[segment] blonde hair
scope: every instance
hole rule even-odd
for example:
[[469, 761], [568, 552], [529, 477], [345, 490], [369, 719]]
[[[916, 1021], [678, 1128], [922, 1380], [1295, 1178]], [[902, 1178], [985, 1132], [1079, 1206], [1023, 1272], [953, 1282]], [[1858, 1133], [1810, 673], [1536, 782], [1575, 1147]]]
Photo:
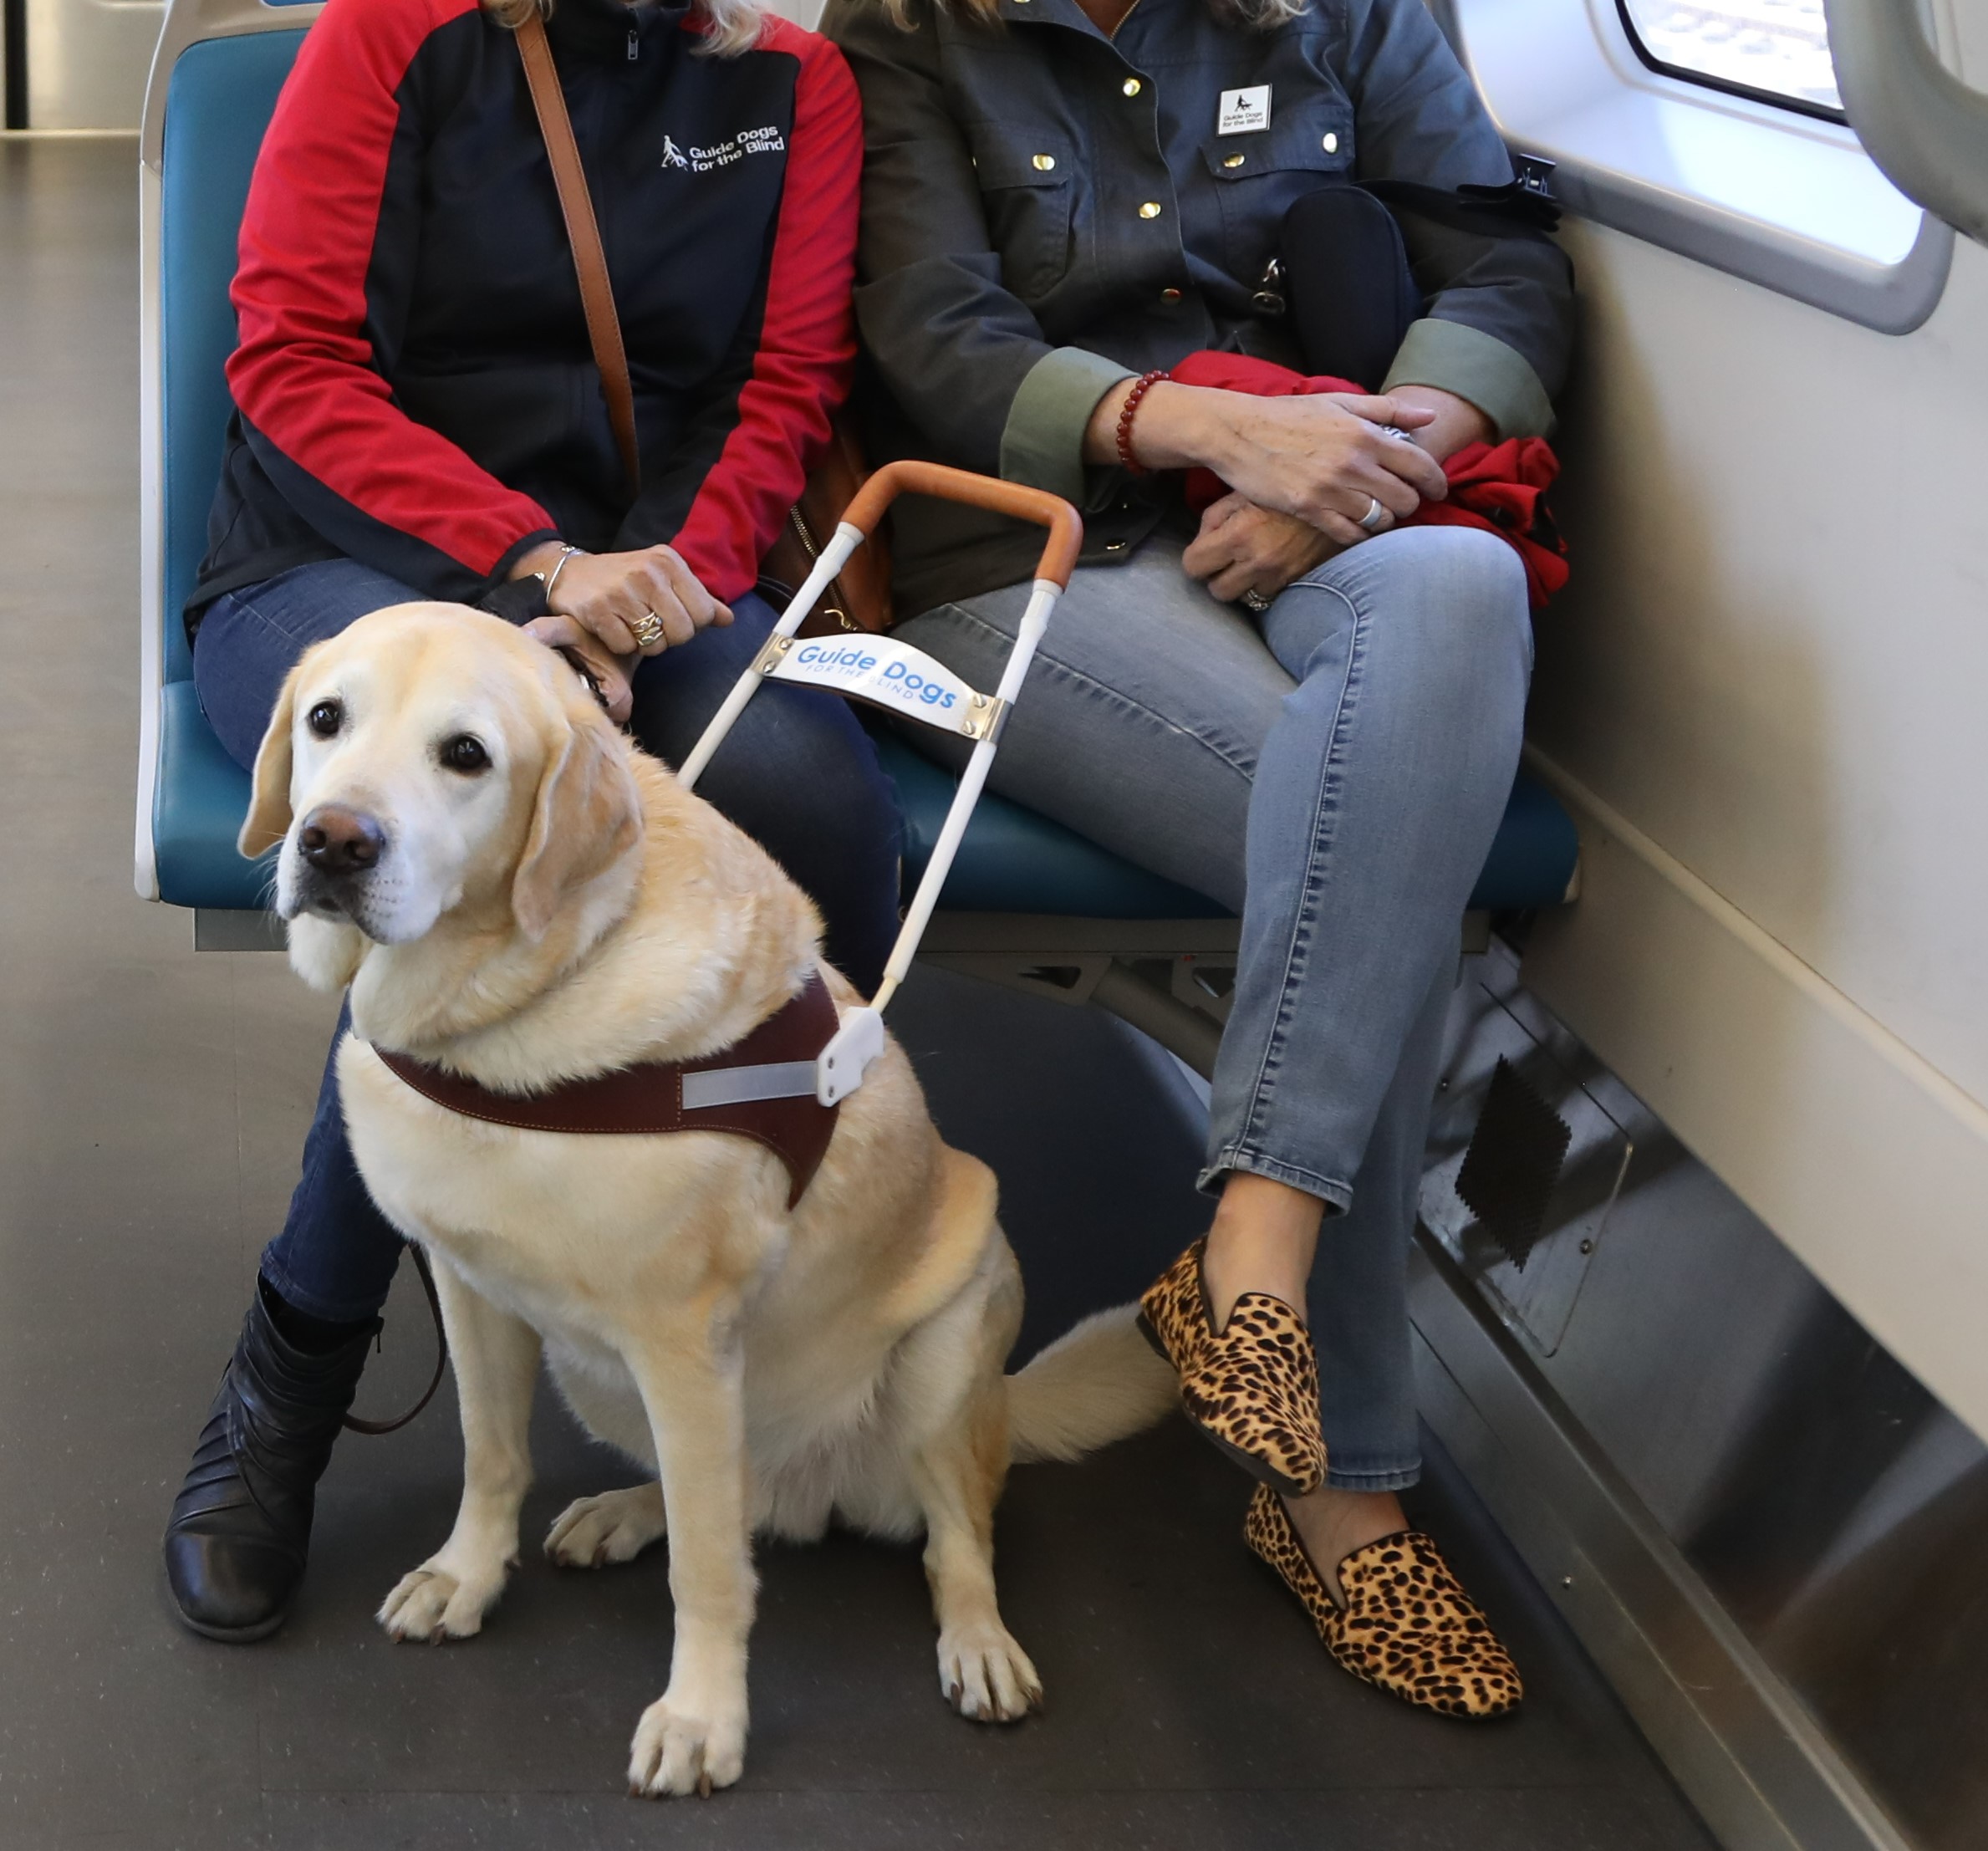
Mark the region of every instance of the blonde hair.
[[[1219, 19], [1251, 30], [1270, 31], [1297, 18], [1307, 10], [1308, 0], [1205, 0], [1211, 12]], [[992, 26], [1000, 24], [999, 0], [956, 0], [961, 12], [976, 23]], [[909, 0], [880, 0], [886, 13], [895, 25], [905, 30], [912, 29]], [[934, 0], [937, 7], [950, 8], [955, 0]]]
[[[764, 18], [755, 0], [694, 0], [695, 11], [706, 21], [708, 28], [698, 49], [710, 55], [729, 58], [749, 50], [757, 43], [765, 26]], [[535, 11], [543, 18], [550, 18], [556, 0], [481, 0], [484, 11], [499, 25], [513, 32]]]

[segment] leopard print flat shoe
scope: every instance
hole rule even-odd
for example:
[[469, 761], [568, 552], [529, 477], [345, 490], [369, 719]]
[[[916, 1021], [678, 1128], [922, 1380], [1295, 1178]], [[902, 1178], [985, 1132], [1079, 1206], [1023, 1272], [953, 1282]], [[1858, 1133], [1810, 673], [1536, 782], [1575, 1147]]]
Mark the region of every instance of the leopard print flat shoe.
[[1266, 1485], [1255, 1492], [1245, 1525], [1245, 1539], [1254, 1553], [1277, 1571], [1307, 1609], [1328, 1651], [1351, 1674], [1415, 1706], [1466, 1720], [1486, 1721], [1513, 1712], [1522, 1701], [1523, 1685], [1516, 1667], [1481, 1611], [1461, 1588], [1430, 1538], [1421, 1532], [1401, 1532], [1348, 1553], [1338, 1567], [1346, 1606], [1336, 1604], [1307, 1553], [1280, 1497]]
[[1200, 1430], [1259, 1481], [1294, 1497], [1304, 1495], [1324, 1481], [1328, 1456], [1318, 1420], [1317, 1359], [1306, 1324], [1292, 1307], [1265, 1293], [1246, 1293], [1238, 1298], [1224, 1328], [1216, 1330], [1200, 1270], [1205, 1242], [1195, 1242], [1142, 1297], [1139, 1324], [1148, 1339], [1177, 1371], [1184, 1411]]

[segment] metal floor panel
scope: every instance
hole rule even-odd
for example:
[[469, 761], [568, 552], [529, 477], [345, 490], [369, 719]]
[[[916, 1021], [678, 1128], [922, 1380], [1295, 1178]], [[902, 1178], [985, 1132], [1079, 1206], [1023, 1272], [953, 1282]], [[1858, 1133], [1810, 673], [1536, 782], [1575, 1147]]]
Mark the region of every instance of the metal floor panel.
[[[157, 1567], [159, 1528], [247, 1296], [257, 1247], [282, 1213], [331, 1014], [270, 955], [194, 953], [186, 917], [133, 900], [126, 859], [135, 723], [135, 191], [130, 150], [112, 143], [0, 144], [0, 1848], [623, 1845], [739, 1847], [1358, 1847], [1359, 1851], [1702, 1851], [1710, 1842], [1547, 1599], [1458, 1479], [1439, 1459], [1415, 1503], [1511, 1639], [1532, 1693], [1516, 1722], [1472, 1728], [1419, 1716], [1343, 1676], [1326, 1660], [1297, 1608], [1240, 1542], [1244, 1482], [1177, 1425], [1078, 1465], [1017, 1471], [999, 1522], [1006, 1610], [1046, 1678], [1048, 1713], [1009, 1731], [976, 1730], [940, 1702], [917, 1552], [851, 1538], [767, 1552], [753, 1656], [754, 1731], [745, 1782], [707, 1804], [640, 1805], [619, 1797], [628, 1737], [669, 1660], [666, 1563], [564, 1575], [532, 1557], [481, 1639], [440, 1651], [389, 1645], [369, 1617], [387, 1586], [445, 1533], [454, 1504], [458, 1446], [447, 1399], [402, 1435], [344, 1442], [324, 1486], [311, 1577], [291, 1626], [262, 1646], [222, 1648], [188, 1637], [168, 1617]], [[895, 1015], [950, 1136], [995, 1163], [1032, 1293], [1028, 1342], [1139, 1286], [1201, 1223], [1187, 1116], [1124, 1032], [1102, 1017], [923, 971]], [[617, 1476], [546, 1400], [529, 1525]], [[378, 1412], [421, 1379], [431, 1353], [418, 1298], [402, 1289], [362, 1400]]]

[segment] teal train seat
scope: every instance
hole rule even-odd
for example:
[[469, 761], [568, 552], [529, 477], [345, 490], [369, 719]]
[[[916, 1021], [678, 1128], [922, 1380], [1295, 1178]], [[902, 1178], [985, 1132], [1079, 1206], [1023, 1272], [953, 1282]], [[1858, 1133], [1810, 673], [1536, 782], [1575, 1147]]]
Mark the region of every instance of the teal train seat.
[[[274, 942], [264, 908], [268, 868], [241, 859], [233, 843], [247, 802], [247, 777], [222, 749], [199, 709], [180, 613], [201, 554], [228, 409], [222, 368], [236, 334], [227, 297], [238, 228], [256, 150], [314, 8], [242, 0], [171, 0], [149, 86], [141, 140], [143, 694], [135, 880], [140, 896], [193, 910], [196, 944], [226, 949]], [[1236, 922], [1206, 898], [1139, 869], [1034, 813], [989, 795], [978, 808], [925, 946], [935, 961], [1072, 1002], [1098, 1002], [1134, 1021], [1205, 1070], [1225, 1011], [1223, 960], [1232, 968]], [[1557, 905], [1571, 895], [1579, 849], [1571, 820], [1544, 786], [1522, 773], [1471, 905], [1479, 911], [1519, 910]], [[894, 738], [882, 745], [907, 813], [906, 893], [922, 871], [943, 818], [952, 778]]]

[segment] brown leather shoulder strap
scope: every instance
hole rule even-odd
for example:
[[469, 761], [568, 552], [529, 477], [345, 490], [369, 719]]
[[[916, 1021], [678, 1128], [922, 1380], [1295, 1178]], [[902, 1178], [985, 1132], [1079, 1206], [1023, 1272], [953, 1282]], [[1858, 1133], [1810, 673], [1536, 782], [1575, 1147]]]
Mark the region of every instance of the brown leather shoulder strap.
[[542, 18], [534, 8], [515, 32], [531, 96], [549, 159], [573, 257], [592, 349], [601, 378], [611, 426], [631, 487], [640, 490], [640, 473], [631, 382], [609, 273], [584, 173]]

